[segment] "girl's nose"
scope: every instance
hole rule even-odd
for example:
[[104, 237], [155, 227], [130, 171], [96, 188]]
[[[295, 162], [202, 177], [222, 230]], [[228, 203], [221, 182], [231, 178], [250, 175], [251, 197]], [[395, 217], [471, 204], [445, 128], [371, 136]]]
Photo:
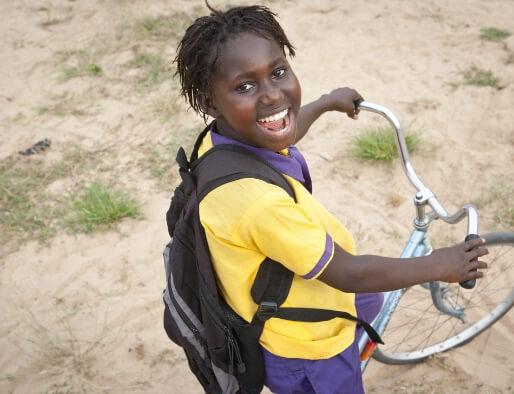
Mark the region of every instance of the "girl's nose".
[[273, 83], [269, 83], [265, 85], [261, 96], [261, 100], [262, 104], [267, 105], [271, 105], [275, 104], [283, 99], [283, 94], [280, 88], [276, 86], [275, 87]]

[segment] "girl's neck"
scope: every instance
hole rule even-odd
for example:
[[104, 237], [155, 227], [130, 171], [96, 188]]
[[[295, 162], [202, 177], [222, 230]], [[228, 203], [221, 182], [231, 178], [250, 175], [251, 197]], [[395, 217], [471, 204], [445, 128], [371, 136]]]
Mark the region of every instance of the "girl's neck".
[[256, 146], [252, 144], [247, 141], [236, 131], [229, 125], [221, 119], [216, 119], [213, 126], [213, 131], [222, 136], [236, 141], [243, 144], [257, 148], [266, 149], [266, 148], [260, 146]]

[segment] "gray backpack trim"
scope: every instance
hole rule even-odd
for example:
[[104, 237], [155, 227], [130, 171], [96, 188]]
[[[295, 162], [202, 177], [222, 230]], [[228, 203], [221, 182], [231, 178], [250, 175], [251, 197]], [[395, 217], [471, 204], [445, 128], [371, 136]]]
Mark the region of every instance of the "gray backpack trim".
[[[202, 334], [204, 333], [204, 329], [202, 324], [181, 297], [175, 287], [173, 279], [170, 281], [172, 293], [179, 304], [180, 308], [183, 310], [194, 325], [200, 332]], [[167, 277], [173, 277], [171, 270], [169, 266], [170, 264], [169, 259], [170, 261], [170, 253], [171, 247], [169, 243], [165, 249], [163, 253], [165, 269], [167, 273]], [[167, 287], [166, 285], [166, 290], [168, 290]], [[169, 292], [168, 295], [169, 298]]]
[[[184, 338], [194, 346], [201, 358], [207, 361], [211, 364], [212, 368], [222, 392], [228, 394], [237, 393], [240, 388], [237, 379], [234, 375], [228, 374], [211, 362], [205, 351], [204, 347], [198, 340], [179, 315], [170, 297], [169, 290], [169, 286], [166, 286], [164, 293], [164, 300], [169, 309], [172, 316]], [[204, 331], [204, 327], [198, 320], [195, 315], [180, 296], [175, 287], [169, 259], [170, 255], [170, 244], [168, 244], [163, 253], [165, 271], [170, 278], [171, 291], [179, 305], [198, 330], [203, 335]]]
[[213, 363], [211, 363], [213, 370], [219, 385], [223, 393], [231, 394], [239, 392], [240, 387], [236, 377], [223, 371], [223, 370], [219, 368]]
[[[175, 321], [182, 335], [192, 344], [203, 359], [208, 359], [203, 346], [184, 322], [177, 311], [171, 299], [169, 292], [170, 291], [169, 286], [166, 286], [163, 296], [172, 316]], [[169, 273], [171, 286], [171, 290], [175, 298], [187, 316], [198, 330], [199, 332], [203, 334], [204, 330], [203, 326], [185, 303], [178, 293], [175, 287], [172, 274], [169, 265], [169, 257], [170, 247], [168, 244], [163, 253], [164, 263], [166, 272]]]

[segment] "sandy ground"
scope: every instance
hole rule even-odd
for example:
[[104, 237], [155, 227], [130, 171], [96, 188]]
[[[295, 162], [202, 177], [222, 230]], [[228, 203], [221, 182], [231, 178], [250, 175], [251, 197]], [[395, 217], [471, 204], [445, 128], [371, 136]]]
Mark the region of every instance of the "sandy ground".
[[[0, 159], [4, 160], [41, 139], [50, 137], [53, 146], [41, 156], [45, 162], [55, 160], [71, 145], [98, 154], [99, 163], [80, 179], [114, 178], [142, 201], [143, 219], [122, 221], [117, 231], [71, 235], [59, 230], [47, 243], [23, 242], [0, 249], [0, 393], [150, 392], [192, 393], [202, 391], [189, 372], [182, 352], [169, 343], [161, 327], [163, 272], [160, 252], [168, 239], [163, 218], [176, 177], [152, 178], [144, 162], [146, 148], [187, 142], [202, 123], [176, 99], [177, 83], [167, 79], [148, 87], [141, 79], [142, 69], [129, 65], [138, 53], [157, 53], [170, 62], [183, 25], [149, 37], [136, 32], [140, 18], [176, 15], [186, 19], [205, 12], [202, 1], [30, 1], [0, 2], [1, 25], [0, 100]], [[480, 40], [480, 28], [490, 26], [514, 31], [514, 2], [466, 0], [343, 2], [335, 1], [279, 0], [266, 3], [279, 13], [282, 24], [298, 51], [293, 65], [302, 83], [304, 103], [338, 86], [355, 86], [367, 99], [393, 109], [407, 128], [422, 136], [424, 143], [411, 159], [422, 177], [451, 211], [470, 201], [482, 201], [482, 233], [506, 226], [495, 219], [502, 203], [512, 204], [514, 139], [514, 35], [498, 43]], [[352, 139], [368, 127], [383, 124], [377, 117], [362, 113], [357, 123], [335, 113], [322, 117], [300, 144], [311, 166], [316, 196], [354, 232], [360, 252], [397, 256], [411, 228], [413, 194], [396, 161], [392, 167], [357, 162], [347, 151]], [[367, 392], [448, 393], [514, 393], [514, 346], [512, 314], [471, 344], [416, 366], [394, 367], [372, 362], [364, 377]], [[491, 71], [500, 78], [499, 88], [456, 85], [463, 81], [462, 73], [472, 66]], [[462, 239], [463, 225], [452, 228], [437, 223], [436, 244], [441, 245]], [[103, 75], [63, 75], [80, 61], [100, 65]], [[74, 180], [64, 179], [50, 186], [48, 192], [65, 194]], [[491, 197], [492, 190], [507, 190], [500, 202]], [[174, 166], [170, 155], [166, 167]]]

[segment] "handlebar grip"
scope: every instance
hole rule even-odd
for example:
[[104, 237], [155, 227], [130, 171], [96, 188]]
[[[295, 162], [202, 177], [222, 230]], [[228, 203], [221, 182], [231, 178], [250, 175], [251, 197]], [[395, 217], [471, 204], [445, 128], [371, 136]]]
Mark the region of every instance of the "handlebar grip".
[[[475, 287], [476, 283], [476, 279], [470, 279], [470, 280], [459, 282], [460, 286], [466, 289], [471, 289]], [[466, 242], [480, 237], [476, 234], [468, 234], [465, 239], [465, 243]]]

